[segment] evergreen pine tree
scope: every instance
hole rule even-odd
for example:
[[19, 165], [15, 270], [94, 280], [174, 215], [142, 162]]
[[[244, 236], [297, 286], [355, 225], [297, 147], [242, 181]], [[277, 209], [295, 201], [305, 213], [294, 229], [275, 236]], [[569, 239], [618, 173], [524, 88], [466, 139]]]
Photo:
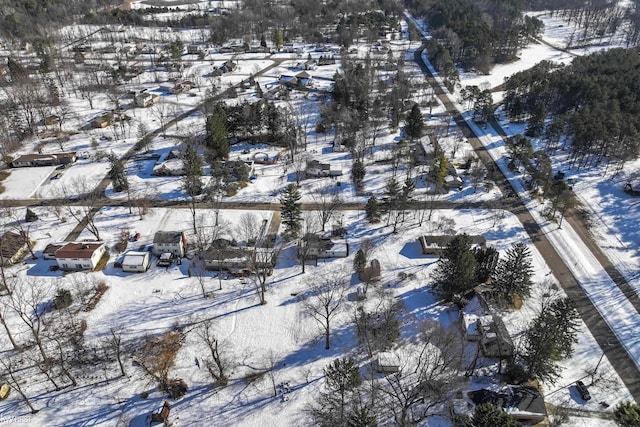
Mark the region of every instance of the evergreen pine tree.
[[219, 102], [214, 108], [212, 114], [207, 117], [206, 126], [207, 135], [206, 136], [206, 144], [214, 153], [214, 158], [219, 159], [224, 159], [228, 158], [229, 152], [228, 134], [227, 125], [227, 117], [225, 107]]
[[283, 46], [283, 35], [281, 30], [276, 28], [274, 31], [273, 37], [273, 41], [275, 45], [277, 50], [280, 50]]
[[108, 175], [112, 182], [114, 191], [116, 192], [120, 192], [128, 189], [129, 185], [126, 175], [125, 167], [123, 163], [118, 157], [113, 154], [109, 154], [108, 158], [110, 165], [110, 169]]
[[364, 178], [366, 174], [366, 170], [364, 165], [362, 161], [357, 159], [353, 162], [352, 169], [352, 174], [351, 172], [353, 182], [356, 187], [360, 187]]
[[405, 120], [405, 133], [410, 139], [421, 138], [424, 127], [424, 121], [418, 104], [414, 104], [412, 108], [407, 116]]
[[366, 218], [369, 223], [375, 223], [379, 222], [380, 218], [380, 204], [375, 196], [371, 196], [368, 200], [365, 208]]
[[185, 192], [192, 198], [202, 193], [203, 188], [202, 175], [202, 161], [200, 157], [193, 147], [189, 145], [184, 152], [183, 161], [183, 171], [184, 175], [183, 180], [183, 187]]
[[490, 403], [485, 403], [476, 406], [473, 416], [473, 427], [519, 427], [521, 424], [515, 420], [511, 415], [505, 412], [500, 408]]
[[509, 301], [513, 295], [517, 295], [524, 297], [529, 297], [532, 284], [531, 278], [533, 273], [533, 269], [530, 250], [524, 243], [518, 242], [506, 251], [506, 257], [499, 260], [495, 270], [493, 283], [497, 290]]
[[628, 402], [622, 402], [615, 407], [614, 414], [614, 419], [617, 425], [621, 427], [636, 427], [640, 426], [640, 405], [636, 403], [626, 401]]
[[494, 247], [487, 247], [485, 248], [476, 248], [473, 252], [477, 262], [476, 271], [476, 277], [479, 283], [485, 283], [489, 278], [493, 276], [499, 259], [499, 253]]
[[441, 191], [444, 189], [444, 185], [445, 179], [448, 174], [449, 162], [444, 154], [439, 154], [435, 167], [436, 173], [436, 181], [437, 191]]
[[353, 267], [355, 272], [357, 273], [361, 273], [366, 268], [367, 262], [366, 256], [363, 250], [359, 249], [356, 253], [354, 258]]
[[38, 215], [29, 208], [27, 208], [26, 211], [25, 218], [25, 222], [33, 222], [38, 220], [39, 219]]
[[377, 423], [375, 415], [369, 403], [365, 401], [360, 394], [362, 380], [357, 367], [350, 358], [337, 359], [325, 368], [325, 388], [313, 400], [306, 409], [312, 420], [312, 425], [320, 427], [350, 426], [367, 427], [376, 427]]
[[573, 351], [573, 344], [577, 343], [578, 322], [579, 316], [572, 303], [568, 298], [555, 301], [543, 309], [541, 313], [532, 321], [525, 333], [522, 349], [519, 356], [521, 361], [526, 367], [526, 373], [531, 378], [536, 378], [553, 384], [560, 375], [561, 368], [556, 363], [565, 357], [570, 357]]
[[359, 369], [352, 358], [339, 358], [341, 359], [336, 359], [329, 365], [323, 369], [325, 376], [327, 389], [343, 394], [358, 387], [362, 384], [362, 377], [360, 376]]
[[300, 203], [301, 195], [298, 187], [294, 184], [289, 184], [283, 193], [280, 198], [282, 223], [286, 226], [286, 231], [294, 236], [300, 231], [302, 217], [301, 216], [301, 210]]
[[476, 282], [476, 259], [471, 250], [471, 241], [469, 236], [465, 234], [461, 234], [454, 237], [444, 250], [438, 262], [434, 275], [436, 282], [439, 286], [442, 293], [443, 298], [448, 301], [452, 301], [455, 295], [463, 294], [474, 286]]

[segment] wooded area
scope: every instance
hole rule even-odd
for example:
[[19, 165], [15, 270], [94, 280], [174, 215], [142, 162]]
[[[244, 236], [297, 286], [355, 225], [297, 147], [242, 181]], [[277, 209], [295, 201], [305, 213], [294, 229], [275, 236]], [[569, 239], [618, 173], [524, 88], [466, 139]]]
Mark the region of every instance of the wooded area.
[[638, 81], [640, 74], [640, 59], [637, 49], [613, 49], [607, 51], [577, 58], [568, 66], [560, 67], [545, 61], [532, 68], [513, 75], [505, 84], [506, 94], [504, 100], [505, 111], [512, 120], [521, 121], [526, 120], [528, 124], [527, 135], [532, 136], [542, 136], [548, 150], [553, 151], [570, 143], [572, 165], [580, 167], [607, 161], [621, 169], [626, 161], [637, 159], [640, 149], [637, 138], [640, 125], [640, 87]]

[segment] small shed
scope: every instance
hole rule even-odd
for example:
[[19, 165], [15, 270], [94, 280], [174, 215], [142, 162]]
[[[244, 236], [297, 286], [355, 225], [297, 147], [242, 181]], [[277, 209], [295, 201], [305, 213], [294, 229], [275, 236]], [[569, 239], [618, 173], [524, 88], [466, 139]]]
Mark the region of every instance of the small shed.
[[150, 256], [149, 252], [142, 252], [130, 251], [125, 254], [122, 263], [122, 270], [125, 272], [144, 272], [149, 269], [150, 263]]

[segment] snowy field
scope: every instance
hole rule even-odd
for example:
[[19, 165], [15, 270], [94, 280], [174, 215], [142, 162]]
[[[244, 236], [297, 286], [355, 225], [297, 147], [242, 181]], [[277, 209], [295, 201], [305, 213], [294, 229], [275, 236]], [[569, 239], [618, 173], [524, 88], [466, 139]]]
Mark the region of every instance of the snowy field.
[[[55, 261], [36, 260], [10, 269], [13, 274], [26, 269], [31, 281], [71, 289], [80, 281], [103, 281], [110, 287], [95, 309], [82, 315], [87, 321], [85, 340], [90, 345], [107, 335], [111, 326], [121, 330], [127, 342], [135, 342], [143, 335], [171, 330], [176, 324], [195, 326], [205, 319], [215, 319], [216, 332], [224, 338], [224, 352], [234, 361], [230, 385], [225, 388], [211, 388], [207, 370], [198, 368], [194, 361], [207, 355], [191, 331], [178, 355], [172, 375], [184, 379], [190, 387], [187, 395], [172, 406], [172, 425], [198, 425], [205, 413], [211, 425], [271, 426], [286, 423], [306, 423], [301, 414], [307, 402], [322, 388], [322, 369], [335, 357], [349, 355], [364, 367], [370, 361], [357, 349], [352, 316], [358, 304], [347, 297], [333, 327], [332, 350], [325, 350], [318, 325], [304, 313], [301, 301], [306, 289], [319, 278], [343, 273], [349, 282], [347, 295], [355, 293], [358, 282], [351, 275], [352, 258], [326, 260], [315, 265], [308, 264], [304, 276], [295, 255], [295, 241], [285, 245], [269, 284], [266, 305], [260, 305], [252, 282], [230, 278], [218, 279], [212, 271], [206, 284], [214, 298], [203, 299], [197, 278], [189, 277], [190, 260], [166, 269], [153, 266], [148, 272], [140, 274], [124, 273], [113, 267], [116, 253], [103, 272], [62, 274], [49, 272], [47, 267]], [[341, 212], [340, 223], [348, 224], [346, 240], [354, 253], [363, 238], [372, 239], [376, 248], [372, 255], [382, 264], [382, 280], [372, 292], [389, 292], [405, 304], [402, 323], [405, 327], [399, 345], [411, 342], [410, 328], [425, 319], [437, 319], [446, 326], [457, 329], [457, 309], [453, 306], [444, 306], [433, 297], [429, 278], [438, 258], [422, 255], [417, 239], [422, 234], [436, 231], [444, 224], [455, 227], [456, 231], [484, 235], [488, 244], [503, 251], [516, 242], [525, 241], [532, 250], [535, 282], [547, 280], [547, 268], [515, 217], [486, 211], [437, 211], [430, 222], [418, 227], [414, 218], [408, 218], [402, 232], [394, 235], [384, 225], [368, 225], [360, 212]], [[128, 377], [105, 380], [107, 373], [86, 373], [78, 379], [91, 385], [89, 392], [83, 387], [42, 394], [33, 389], [33, 404], [42, 410], [34, 416], [24, 415], [32, 425], [43, 425], [56, 413], [56, 425], [81, 425], [92, 424], [142, 426], [146, 415], [160, 406], [165, 397], [153, 387], [127, 359]], [[594, 399], [584, 405], [570, 385], [598, 364], [600, 354], [585, 326], [581, 325], [581, 333], [574, 357], [564, 362], [563, 376], [553, 388], [546, 388], [548, 402], [577, 409], [598, 410], [600, 400], [613, 405], [629, 397], [605, 358], [598, 368], [603, 377], [590, 390]], [[154, 209], [142, 221], [123, 208], [108, 208], [98, 213], [97, 224], [106, 242], [113, 246], [123, 227], [142, 234], [142, 238], [131, 247], [151, 243], [154, 231], [170, 229], [190, 229], [189, 209]], [[538, 297], [549, 289], [539, 286], [521, 310], [503, 313], [508, 330], [516, 337], [536, 313]], [[41, 209], [36, 209], [43, 218], [32, 231], [40, 252], [49, 238], [60, 240], [73, 224], [60, 223]], [[275, 361], [277, 383], [288, 381], [291, 390], [284, 401], [282, 394], [275, 397], [267, 377], [250, 375], [267, 368], [269, 358]], [[221, 211], [220, 219], [231, 237], [243, 211]], [[0, 403], [0, 410], [17, 415], [25, 414], [24, 408], [16, 398]], [[472, 378], [468, 388], [497, 387], [493, 382], [481, 376]], [[441, 418], [433, 418], [429, 426], [447, 426]], [[478, 367], [480, 372], [490, 373], [494, 368], [490, 364]], [[51, 386], [41, 382], [41, 393]], [[149, 393], [147, 400], [139, 397], [144, 391]], [[15, 318], [10, 327], [19, 328]]]
[[[228, 388], [211, 389], [208, 373], [194, 364], [206, 352], [190, 332], [171, 375], [187, 380], [190, 392], [173, 406], [171, 418], [174, 426], [200, 425], [205, 417], [210, 425], [264, 426], [307, 423], [300, 415], [308, 401], [322, 388], [322, 370], [334, 357], [352, 355], [362, 367], [369, 363], [355, 347], [355, 330], [350, 320], [358, 303], [347, 299], [334, 327], [332, 349], [325, 352], [317, 324], [302, 312], [301, 298], [316, 278], [338, 273], [351, 276], [353, 256], [309, 265], [304, 276], [295, 255], [295, 242], [287, 242], [269, 284], [266, 305], [260, 305], [251, 281], [216, 277], [212, 272], [207, 285], [215, 297], [203, 299], [198, 281], [189, 275], [190, 260], [163, 270], [154, 265], [146, 274], [129, 274], [115, 268], [116, 252], [103, 272], [64, 274], [48, 270], [53, 261], [29, 260], [8, 270], [44, 286], [73, 288], [79, 278], [106, 282], [109, 289], [95, 309], [86, 315], [86, 339], [92, 342], [105, 336], [110, 326], [121, 328], [127, 341], [136, 342], [144, 334], [168, 331], [176, 324], [196, 325], [206, 319], [216, 319], [216, 332], [224, 337], [228, 357], [235, 361]], [[346, 227], [350, 253], [354, 254], [363, 238], [372, 239], [384, 273], [379, 292], [390, 292], [407, 306], [402, 323], [407, 325], [399, 344], [410, 343], [409, 329], [422, 320], [432, 318], [454, 327], [457, 309], [441, 305], [432, 294], [429, 280], [437, 258], [422, 256], [416, 238], [452, 226], [458, 233], [483, 234], [491, 245], [504, 252], [513, 242], [526, 241], [533, 253], [536, 283], [549, 279], [548, 269], [520, 225], [509, 212], [477, 211], [436, 211], [431, 221], [419, 228], [411, 217], [396, 235], [388, 227], [367, 225], [361, 212], [344, 212], [334, 221]], [[108, 373], [91, 373], [79, 379], [84, 386], [55, 393], [45, 381], [32, 386], [34, 406], [43, 409], [36, 416], [27, 416], [25, 406], [14, 396], [0, 404], [0, 411], [25, 417], [32, 425], [143, 425], [146, 415], [160, 406], [165, 398], [127, 360], [128, 377], [106, 381]], [[90, 130], [71, 136], [64, 149], [87, 154], [53, 181], [54, 168], [15, 169], [7, 179], [2, 199], [52, 198], [79, 180], [98, 182], [109, 169], [104, 154], [122, 155], [135, 144], [137, 126], [144, 122], [151, 131], [159, 126], [159, 112], [152, 108], [127, 110], [133, 121], [119, 136], [111, 129]], [[574, 188], [597, 219], [595, 231], [605, 252], [637, 289], [640, 285], [635, 275], [639, 264], [636, 202], [620, 190], [639, 163], [627, 165], [621, 175], [602, 181], [603, 171], [579, 172], [566, 170], [564, 156], [554, 156], [554, 167], [578, 181]], [[574, 356], [563, 362], [562, 378], [554, 385], [543, 384], [547, 402], [579, 410], [601, 411], [600, 402], [605, 401], [611, 406], [631, 398], [583, 323]], [[164, 105], [172, 105], [171, 116], [193, 109], [204, 100], [207, 89], [237, 84], [280, 59], [285, 60], [266, 74], [255, 78], [264, 89], [276, 84], [280, 74], [291, 74], [298, 59], [291, 55], [246, 54], [233, 57], [240, 69], [216, 79], [205, 77], [213, 66], [231, 59], [231, 55], [213, 54], [211, 60], [193, 63], [186, 75], [201, 82], [200, 87], [178, 96], [162, 93], [152, 72], [144, 73], [131, 85], [145, 87], [162, 96]], [[561, 229], [540, 219], [544, 229], [566, 262], [583, 285], [593, 289], [593, 298], [604, 314], [628, 329], [620, 333], [634, 359], [640, 360], [640, 345], [631, 333], [640, 323], [622, 306], [609, 304], [604, 298], [612, 294], [612, 283], [592, 279], [603, 276], [579, 245], [568, 224]], [[113, 246], [123, 228], [143, 235], [135, 247], [151, 244], [155, 230], [190, 230], [191, 214], [188, 209], [154, 209], [141, 220], [125, 208], [102, 209], [95, 218], [107, 245]], [[301, 181], [304, 202], [339, 187], [345, 201], [366, 201], [366, 197], [356, 195], [349, 176], [350, 155], [332, 151], [332, 136], [307, 134], [307, 156], [342, 167], [344, 176]], [[290, 164], [256, 165], [257, 178], [229, 201], [275, 202], [282, 187], [297, 180]], [[153, 160], [129, 161], [126, 169], [135, 193], [167, 199], [182, 199], [180, 178], [152, 176]], [[497, 86], [509, 75], [544, 58], [567, 62], [571, 56], [541, 44], [523, 50], [521, 60], [505, 66], [496, 66], [490, 76], [462, 75], [462, 84]], [[63, 240], [75, 225], [71, 219], [62, 223], [47, 209], [35, 209], [41, 218], [30, 230], [38, 254], [48, 243]], [[204, 117], [197, 111], [152, 140], [149, 151], [162, 156], [179, 144], [180, 139], [204, 128]], [[538, 285], [522, 309], [503, 313], [508, 330], [517, 337], [536, 312], [541, 295], [548, 290]], [[497, 189], [481, 187], [475, 193], [468, 183], [461, 192], [451, 192], [441, 198], [462, 201], [496, 200], [502, 196]], [[365, 191], [380, 195], [391, 172], [390, 166], [377, 163], [365, 177]], [[84, 113], [64, 125], [79, 128], [110, 105], [106, 96], [96, 100], [94, 110], [79, 99], [77, 107]], [[289, 382], [292, 388], [286, 399], [274, 395], [267, 377], [252, 375], [267, 368], [269, 358], [275, 362], [277, 382]], [[578, 379], [589, 380], [587, 372], [597, 366], [602, 377], [590, 388], [593, 400], [583, 403], [571, 385]], [[279, 153], [270, 146], [241, 144], [232, 147], [231, 158], [247, 159], [259, 152], [273, 158]], [[372, 155], [376, 159], [387, 158], [400, 137], [398, 132], [383, 131]], [[555, 21], [548, 21], [544, 39], [562, 48], [567, 27]], [[500, 164], [505, 150], [496, 132], [487, 128], [483, 140]], [[315, 117], [322, 97], [294, 96], [288, 103], [303, 107]], [[329, 89], [338, 64], [311, 72], [322, 89]], [[243, 211], [223, 211], [221, 215], [231, 237]], [[614, 426], [611, 421], [580, 417], [565, 425]], [[42, 145], [43, 152], [59, 152], [59, 146], [35, 140], [23, 153]], [[442, 145], [451, 151], [459, 132], [452, 128], [450, 136], [442, 138]], [[479, 376], [469, 384], [470, 389], [496, 385]], [[467, 144], [457, 151], [454, 162], [462, 162], [471, 151]], [[539, 217], [540, 205], [527, 199], [527, 207]], [[256, 97], [253, 89], [239, 92], [239, 99]], [[429, 427], [448, 426], [442, 419], [431, 419]], [[522, 127], [504, 124], [506, 132], [519, 133]], [[349, 292], [354, 294], [358, 281], [349, 277]], [[406, 73], [418, 73], [416, 65], [407, 62]], [[397, 42], [395, 52], [403, 52], [409, 45]], [[108, 189], [107, 196], [119, 199], [127, 198]], [[522, 187], [520, 177], [510, 176], [517, 189]], [[24, 218], [24, 210], [17, 209], [15, 218]], [[141, 392], [150, 392], [147, 400], [140, 397]], [[439, 107], [433, 111], [435, 117], [443, 110]], [[80, 238], [93, 238], [85, 231]]]

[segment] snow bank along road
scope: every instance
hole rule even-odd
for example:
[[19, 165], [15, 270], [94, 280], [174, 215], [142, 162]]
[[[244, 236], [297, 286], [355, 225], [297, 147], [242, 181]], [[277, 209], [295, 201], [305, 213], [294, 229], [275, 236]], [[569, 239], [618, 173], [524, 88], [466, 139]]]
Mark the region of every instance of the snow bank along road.
[[[575, 234], [576, 241], [566, 240], [566, 236], [556, 233], [550, 233], [549, 239], [538, 224], [524, 203], [519, 199], [514, 199], [511, 211], [516, 215], [538, 250], [568, 296], [575, 302], [580, 315], [616, 371], [636, 401], [640, 401], [640, 340], [634, 336], [634, 326], [640, 325], [640, 315], [637, 310], [620, 290], [581, 239], [582, 235]], [[512, 185], [472, 128], [434, 76], [423, 56], [423, 46], [415, 52], [414, 57], [435, 92], [471, 144], [484, 165], [501, 171], [496, 180], [496, 184], [505, 195], [511, 190]], [[601, 308], [599, 312], [594, 302]]]

